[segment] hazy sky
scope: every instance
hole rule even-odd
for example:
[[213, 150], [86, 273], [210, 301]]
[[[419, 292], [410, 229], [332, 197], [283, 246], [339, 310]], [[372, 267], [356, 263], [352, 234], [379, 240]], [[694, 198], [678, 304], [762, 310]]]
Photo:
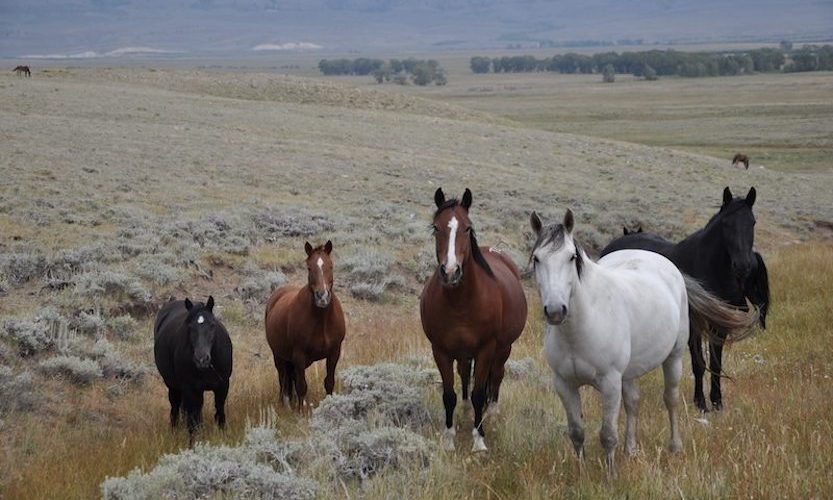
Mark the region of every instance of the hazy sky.
[[0, 56], [121, 57], [141, 52], [160, 54], [254, 54], [266, 51], [318, 50], [324, 52], [395, 50], [501, 49], [511, 45], [525, 47], [586, 41], [665, 43], [833, 39], [833, 1], [768, 0], [589, 0], [585, 1], [529, 0], [207, 0], [0, 0]]

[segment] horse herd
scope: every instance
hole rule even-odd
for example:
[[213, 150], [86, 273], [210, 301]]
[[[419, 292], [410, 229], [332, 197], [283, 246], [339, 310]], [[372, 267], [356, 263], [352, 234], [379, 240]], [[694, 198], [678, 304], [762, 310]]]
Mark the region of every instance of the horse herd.
[[[615, 474], [614, 453], [618, 443], [617, 416], [623, 401], [626, 414], [625, 453], [635, 452], [640, 377], [661, 365], [665, 381], [664, 401], [669, 415], [671, 452], [679, 451], [682, 446], [676, 415], [683, 359], [688, 346], [695, 378], [694, 400], [701, 411], [708, 411], [701, 382], [706, 368], [702, 350], [702, 339], [709, 341], [710, 400], [712, 409], [723, 408], [720, 386], [723, 344], [749, 336], [758, 322], [764, 328], [769, 300], [768, 276], [762, 257], [753, 249], [755, 188], [744, 197], [734, 197], [727, 186], [720, 209], [703, 228], [677, 244], [641, 230], [630, 232], [608, 244], [598, 261], [591, 260], [575, 236], [575, 217], [569, 209], [560, 223], [547, 224], [533, 211], [530, 220], [535, 239], [528, 266], [535, 277], [547, 330], [543, 351], [554, 375], [554, 385], [568, 418], [569, 436], [579, 458], [584, 456], [584, 435], [579, 388], [589, 384], [601, 393], [603, 420], [600, 433], [609, 478]], [[468, 188], [460, 199], [447, 199], [441, 188], [434, 194], [435, 209], [432, 225], [438, 267], [425, 284], [420, 297], [420, 320], [441, 377], [446, 427], [441, 439], [447, 449], [455, 449], [454, 409], [457, 403], [454, 376], [454, 362], [462, 383], [462, 400], [468, 400], [473, 368], [470, 398], [474, 410], [473, 451], [487, 451], [483, 421], [485, 411], [496, 412], [505, 364], [527, 321], [527, 303], [518, 269], [509, 257], [490, 247], [479, 246], [469, 213], [473, 195]], [[265, 334], [277, 369], [281, 400], [303, 412], [307, 407], [305, 369], [318, 360], [326, 359], [325, 392], [331, 395], [345, 331], [344, 313], [333, 288], [332, 242], [319, 246], [305, 245], [308, 278], [305, 286], [288, 285], [274, 290], [265, 310]], [[186, 414], [190, 441], [201, 420], [204, 391], [214, 391], [217, 423], [222, 428], [225, 421], [224, 405], [232, 371], [232, 345], [227, 331], [213, 313], [214, 298], [204, 303], [173, 301], [159, 311], [155, 325], [155, 361], [169, 392], [171, 426], [176, 426], [181, 406]]]

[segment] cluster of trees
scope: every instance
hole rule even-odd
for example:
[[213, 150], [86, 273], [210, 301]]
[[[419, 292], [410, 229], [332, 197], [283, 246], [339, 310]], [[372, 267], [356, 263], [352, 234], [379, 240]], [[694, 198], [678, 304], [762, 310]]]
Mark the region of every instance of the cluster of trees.
[[540, 59], [530, 55], [520, 56], [508, 56], [492, 58], [477, 56], [470, 58], [470, 69], [475, 73], [541, 72], [546, 71], [571, 74], [576, 73], [603, 73], [608, 66], [612, 67], [615, 73], [630, 74], [648, 79], [671, 75], [694, 77], [735, 75], [757, 72], [792, 71], [811, 71], [833, 69], [833, 46], [808, 46], [795, 50], [786, 50], [783, 43], [781, 49], [765, 48], [741, 52], [684, 52], [672, 50], [656, 50], [618, 53], [608, 52], [591, 55], [571, 53]]
[[433, 83], [437, 85], [445, 85], [447, 81], [446, 72], [435, 59], [419, 60], [412, 58], [403, 60], [393, 59], [386, 61], [379, 59], [358, 58], [352, 59], [321, 60], [318, 66], [320, 71], [325, 75], [372, 75], [378, 83], [392, 82], [404, 85], [410, 83], [423, 86]]

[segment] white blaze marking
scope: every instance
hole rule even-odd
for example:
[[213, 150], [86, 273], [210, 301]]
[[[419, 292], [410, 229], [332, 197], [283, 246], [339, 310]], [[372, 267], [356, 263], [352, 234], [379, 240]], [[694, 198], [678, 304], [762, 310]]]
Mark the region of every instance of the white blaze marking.
[[321, 281], [326, 290], [327, 285], [326, 282], [324, 275], [323, 266], [324, 262], [322, 258], [320, 256], [317, 261], [317, 265], [321, 274]]
[[450, 228], [450, 232], [447, 256], [446, 269], [448, 271], [453, 271], [458, 266], [456, 255], [456, 236], [459, 223], [455, 215], [453, 216], [448, 223], [448, 228]]
[[200, 324], [204, 323], [205, 320], [203, 316], [201, 314], [197, 319], [197, 323]]

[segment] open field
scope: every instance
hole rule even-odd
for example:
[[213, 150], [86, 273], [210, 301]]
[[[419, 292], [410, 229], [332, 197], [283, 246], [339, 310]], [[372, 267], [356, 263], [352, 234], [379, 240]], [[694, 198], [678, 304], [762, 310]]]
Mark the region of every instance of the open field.
[[[153, 468], [161, 456], [186, 446], [185, 434], [168, 431], [165, 391], [152, 365], [151, 314], [171, 295], [216, 296], [219, 312], [235, 341], [235, 370], [228, 404], [229, 430], [222, 435], [209, 425], [203, 436], [208, 442], [238, 445], [251, 425], [274, 426], [281, 441], [316, 437], [307, 421], [278, 406], [275, 374], [262, 333], [263, 302], [274, 284], [300, 279], [304, 240], [335, 243], [336, 289], [348, 313], [348, 332], [340, 368], [388, 361], [433, 371], [415, 304], [422, 279], [432, 270], [433, 244], [428, 228], [434, 190], [441, 185], [450, 196], [470, 187], [474, 193], [473, 217], [482, 243], [498, 246], [522, 265], [530, 242], [527, 218], [533, 208], [553, 218], [569, 205], [576, 212], [579, 238], [594, 249], [636, 222], [674, 238], [698, 228], [717, 210], [723, 185], [740, 194], [756, 186], [757, 239], [771, 270], [774, 303], [768, 331], [729, 349], [725, 368], [736, 380], [723, 384], [727, 409], [702, 421], [691, 404], [684, 410], [684, 454], [673, 458], [664, 451], [668, 430], [656, 374], [644, 380], [638, 457], [620, 460], [620, 477], [610, 486], [602, 482], [598, 398], [587, 390], [588, 463], [580, 473], [564, 434], [564, 414], [550, 387], [541, 349], [544, 330], [533, 282], [525, 282], [530, 304], [529, 323], [511, 358], [519, 363], [502, 392], [501, 415], [487, 424], [488, 456], [469, 455], [471, 414], [458, 408], [458, 451], [449, 454], [431, 449], [427, 466], [408, 464], [364, 480], [333, 476], [328, 467], [298, 465], [297, 474], [320, 482], [318, 497], [434, 498], [531, 497], [823, 497], [833, 489], [830, 407], [833, 367], [829, 337], [831, 323], [833, 174], [822, 160], [830, 151], [830, 75], [788, 75], [655, 82], [663, 95], [651, 97], [637, 81], [606, 86], [584, 77], [488, 75], [484, 81], [462, 78], [444, 88], [378, 88], [364, 80], [306, 79], [255, 73], [239, 74], [135, 70], [80, 69], [39, 71], [30, 81], [0, 75], [0, 367], [0, 496], [11, 498], [87, 498], [97, 496], [104, 478]], [[801, 143], [807, 151], [759, 169], [732, 170], [720, 150], [743, 137], [769, 137], [781, 148]], [[439, 386], [430, 383], [417, 389], [430, 418], [413, 429], [433, 444], [443, 423]], [[103, 371], [85, 383], [77, 371], [50, 371], [43, 363], [59, 355], [94, 360]], [[728, 91], [756, 121], [724, 125]], [[312, 402], [322, 400], [323, 365], [310, 368]], [[784, 116], [769, 106], [770, 95], [780, 95]], [[692, 382], [686, 377], [682, 394], [690, 402]], [[664, 127], [655, 125], [648, 115], [666, 117]], [[679, 142], [689, 128], [696, 144]], [[67, 325], [60, 339], [48, 327]]]
[[[735, 152], [744, 152], [752, 157], [753, 165], [784, 171], [833, 171], [833, 103], [833, 74], [826, 72], [807, 74], [760, 74], [740, 77], [692, 78], [663, 78], [652, 83], [627, 75], [617, 75], [615, 84], [603, 84], [600, 75], [564, 75], [548, 73], [492, 74], [472, 74], [463, 60], [450, 59], [448, 86], [424, 88], [410, 87], [405, 92], [437, 99], [505, 117], [528, 126], [545, 130], [580, 134], [677, 149], [716, 157], [729, 163]], [[353, 84], [371, 86], [370, 78], [355, 78]]]

